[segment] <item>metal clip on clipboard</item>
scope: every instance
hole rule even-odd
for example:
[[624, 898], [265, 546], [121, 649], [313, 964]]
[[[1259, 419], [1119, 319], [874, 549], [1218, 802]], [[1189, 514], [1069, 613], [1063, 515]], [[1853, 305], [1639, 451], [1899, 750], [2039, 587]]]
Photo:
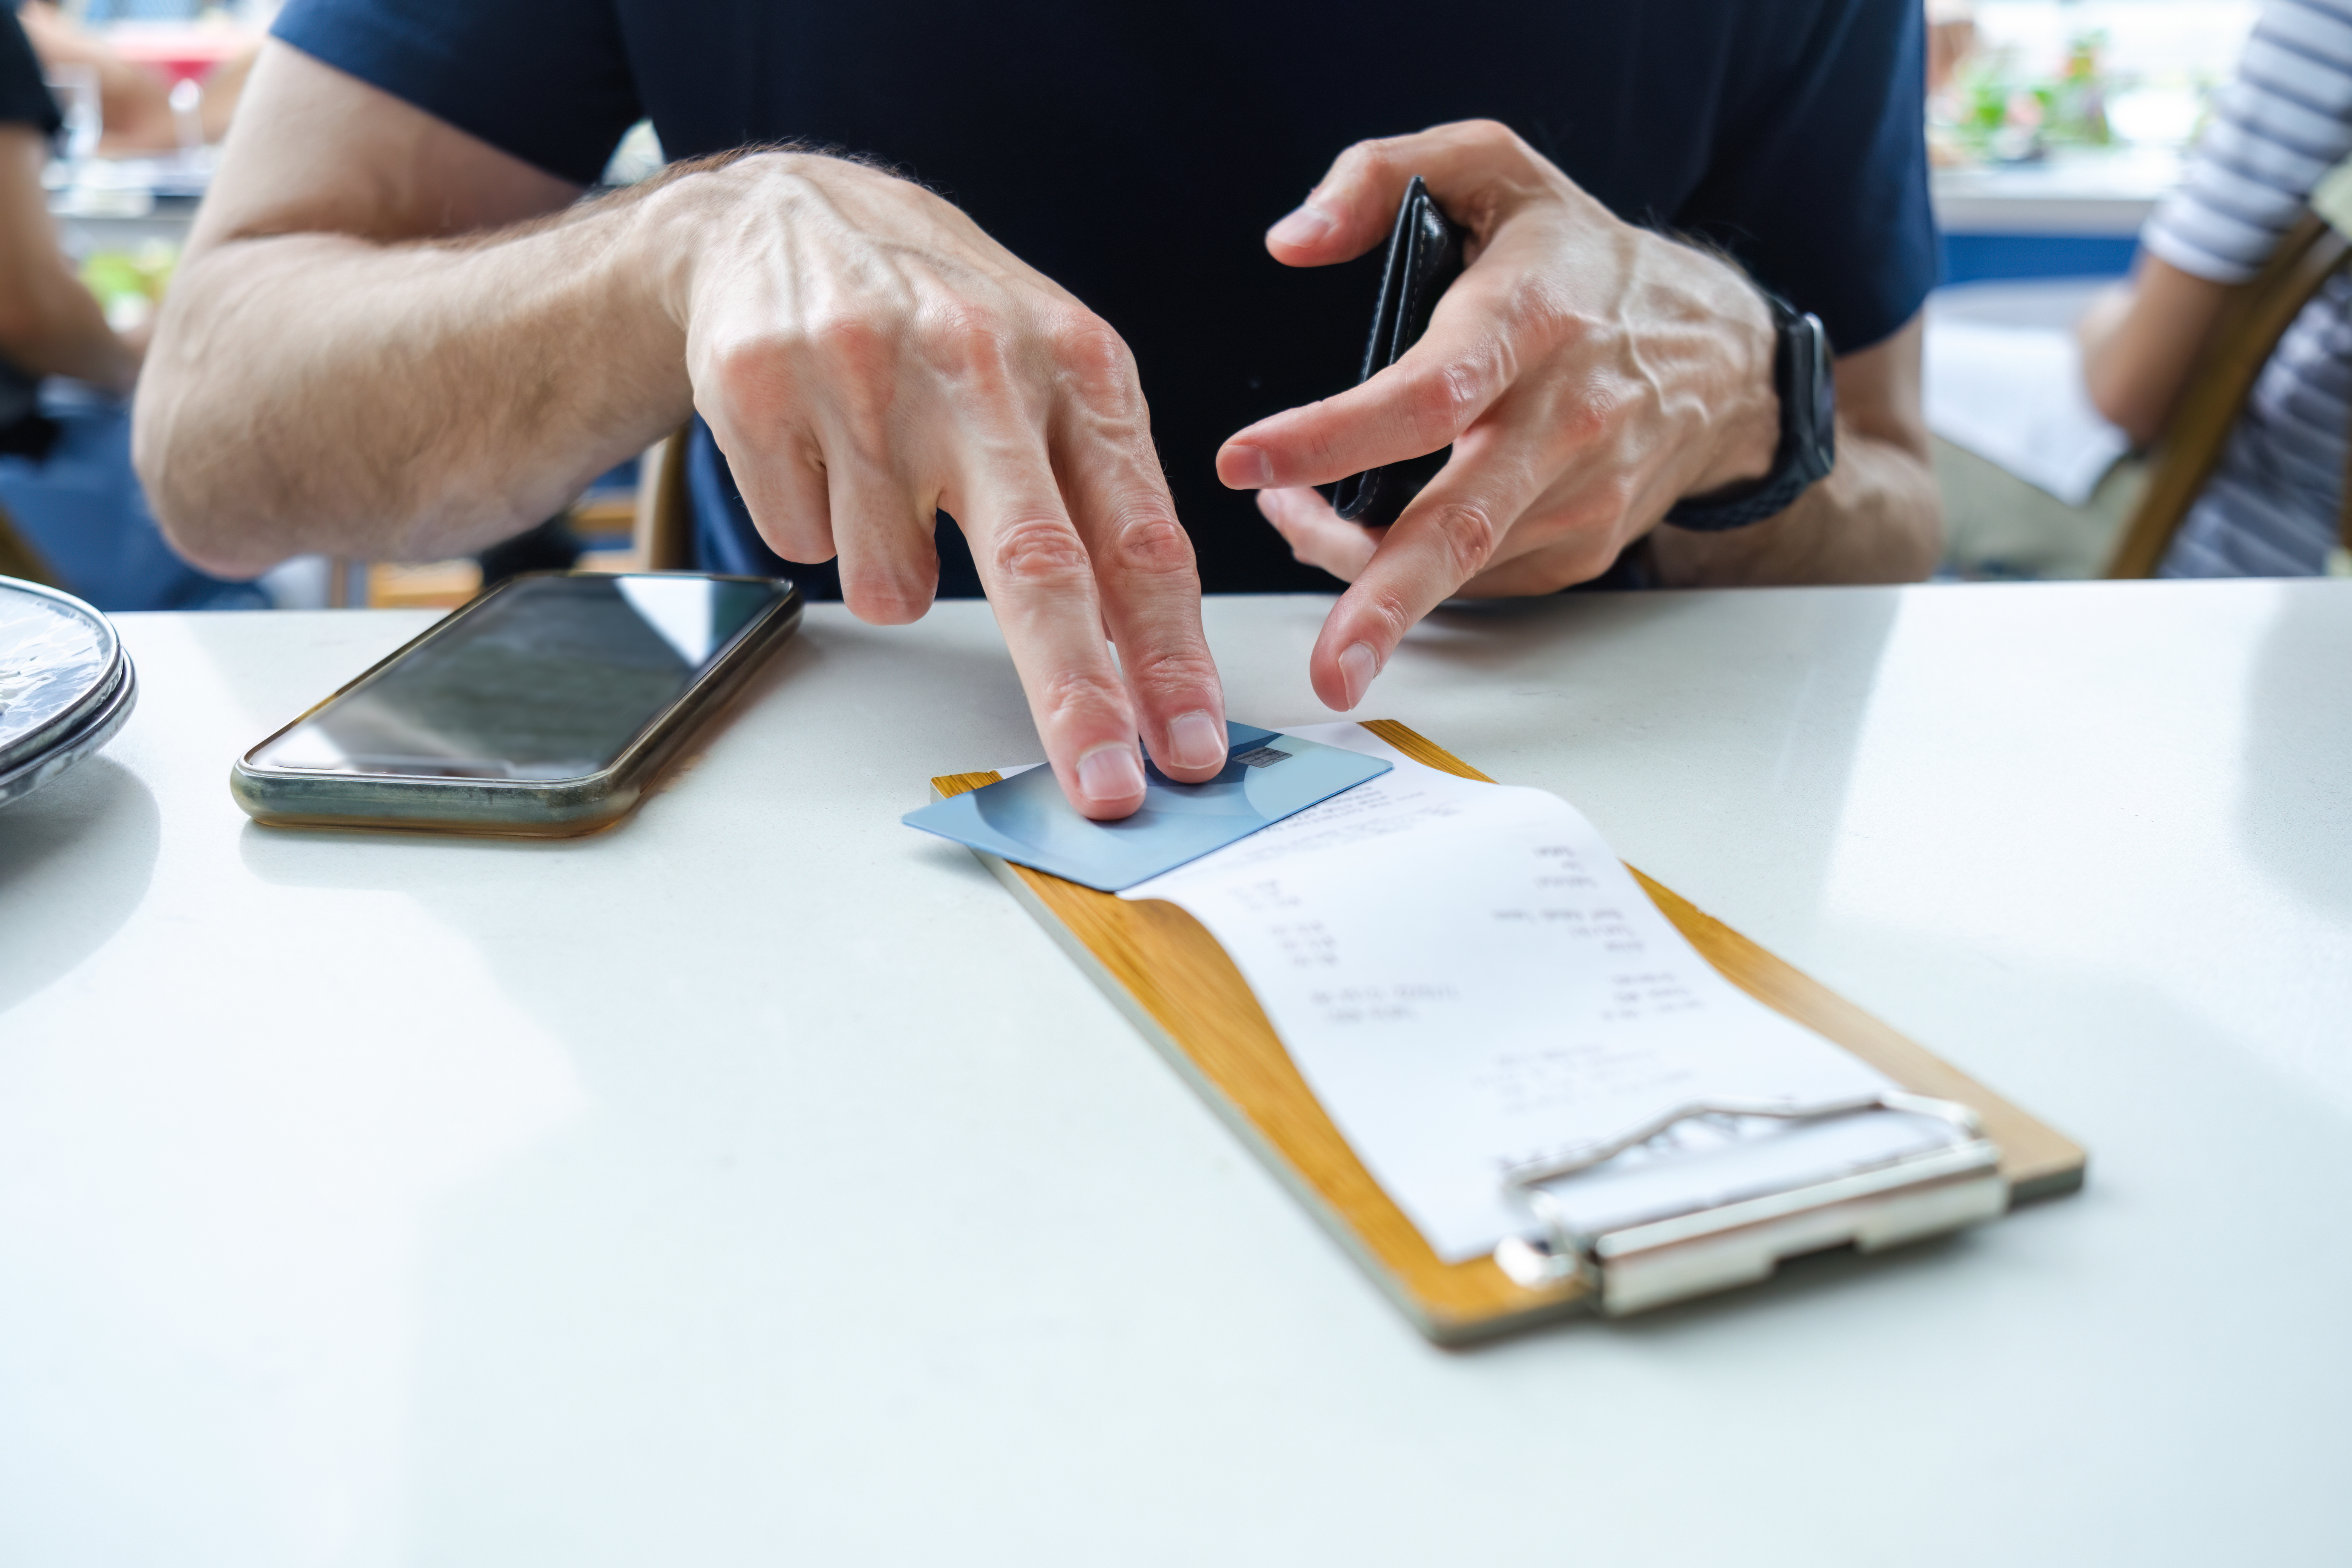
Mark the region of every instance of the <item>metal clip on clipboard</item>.
[[[1681, 1106], [1606, 1142], [1509, 1168], [1502, 1178], [1506, 1192], [1526, 1203], [1545, 1228], [1538, 1238], [1507, 1237], [1495, 1248], [1494, 1260], [1513, 1281], [1531, 1290], [1579, 1280], [1592, 1290], [1600, 1312], [1621, 1315], [1765, 1279], [1786, 1258], [1847, 1244], [1865, 1252], [1999, 1217], [2008, 1207], [2009, 1185], [1999, 1172], [1999, 1149], [1983, 1138], [1976, 1111], [1958, 1103], [1893, 1089], [1808, 1105], [1780, 1101], [1703, 1100]], [[1684, 1121], [1714, 1114], [1809, 1121], [1875, 1110], [1900, 1111], [1943, 1121], [1962, 1131], [1967, 1139], [1817, 1182], [1591, 1234], [1578, 1232], [1548, 1184], [1596, 1166]]]

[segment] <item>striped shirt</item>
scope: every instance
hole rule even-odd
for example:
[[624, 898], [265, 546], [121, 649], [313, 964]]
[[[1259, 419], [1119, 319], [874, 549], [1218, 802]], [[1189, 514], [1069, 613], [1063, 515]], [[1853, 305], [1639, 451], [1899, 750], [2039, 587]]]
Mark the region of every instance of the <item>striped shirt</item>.
[[[2149, 253], [2191, 275], [2226, 284], [2254, 277], [2295, 220], [2319, 178], [2352, 153], [2352, 0], [2268, 0], [2245, 47], [2234, 79], [2216, 97], [2213, 115], [2180, 186], [2166, 198], [2143, 229], [2141, 243]], [[2291, 325], [2261, 373], [2211, 479], [2192, 508], [2159, 569], [2167, 576], [2318, 575], [2336, 538], [2352, 413], [2352, 278], [2334, 277]]]

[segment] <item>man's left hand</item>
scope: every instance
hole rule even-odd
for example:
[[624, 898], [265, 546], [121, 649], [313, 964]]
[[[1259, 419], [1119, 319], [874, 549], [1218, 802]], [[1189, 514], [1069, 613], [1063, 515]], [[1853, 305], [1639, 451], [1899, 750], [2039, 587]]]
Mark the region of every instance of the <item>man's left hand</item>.
[[[1599, 575], [1677, 500], [1764, 477], [1776, 453], [1780, 422], [1773, 382], [1775, 335], [1767, 304], [1738, 271], [1713, 256], [1621, 221], [1509, 130], [1493, 121], [1469, 121], [1349, 148], [1303, 205], [1268, 232], [1268, 250], [1283, 264], [1307, 268], [1351, 260], [1384, 242], [1411, 177], [1422, 174], [1441, 208], [1468, 231], [1465, 270], [1438, 302], [1426, 334], [1394, 364], [1351, 391], [1266, 419], [1232, 437], [1218, 455], [1219, 476], [1230, 488], [1259, 489], [1259, 506], [1300, 557], [1352, 584], [1326, 621], [1309, 668], [1317, 694], [1334, 710], [1353, 708], [1411, 626], [1449, 596], [1545, 594]], [[1452, 458], [1389, 530], [1368, 530], [1340, 520], [1313, 487], [1447, 447]]]

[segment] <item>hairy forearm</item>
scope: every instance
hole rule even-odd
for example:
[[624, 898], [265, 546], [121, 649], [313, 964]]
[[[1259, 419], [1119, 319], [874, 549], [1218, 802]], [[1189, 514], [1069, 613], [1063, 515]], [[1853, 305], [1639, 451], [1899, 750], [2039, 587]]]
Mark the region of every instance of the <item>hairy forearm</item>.
[[1658, 577], [1665, 586], [1730, 586], [1817, 583], [1897, 583], [1922, 580], [1934, 569], [1941, 549], [1940, 506], [1932, 468], [1925, 457], [1907, 443], [1853, 431], [1841, 420], [1835, 468], [1785, 512], [1748, 528], [1711, 534], [1662, 525], [1650, 535]]
[[183, 552], [215, 571], [247, 572], [308, 550], [370, 558], [423, 558], [474, 550], [553, 514], [596, 474], [684, 421], [691, 408], [680, 328], [667, 305], [668, 275], [680, 253], [677, 205], [656, 194], [577, 207], [555, 218], [459, 241], [383, 244], [337, 234], [237, 237], [202, 251], [176, 275], [140, 390], [134, 428], [134, 457], [160, 521]]

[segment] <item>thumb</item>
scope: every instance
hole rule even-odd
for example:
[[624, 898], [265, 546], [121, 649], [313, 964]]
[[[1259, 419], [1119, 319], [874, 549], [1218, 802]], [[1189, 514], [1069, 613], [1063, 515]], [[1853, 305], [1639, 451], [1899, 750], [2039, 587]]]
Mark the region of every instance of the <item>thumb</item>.
[[1398, 142], [1367, 142], [1346, 149], [1303, 203], [1267, 231], [1266, 246], [1274, 258], [1289, 267], [1315, 267], [1346, 262], [1368, 252], [1386, 240], [1414, 170], [1395, 155], [1401, 149]]

